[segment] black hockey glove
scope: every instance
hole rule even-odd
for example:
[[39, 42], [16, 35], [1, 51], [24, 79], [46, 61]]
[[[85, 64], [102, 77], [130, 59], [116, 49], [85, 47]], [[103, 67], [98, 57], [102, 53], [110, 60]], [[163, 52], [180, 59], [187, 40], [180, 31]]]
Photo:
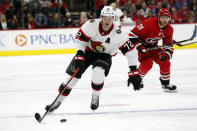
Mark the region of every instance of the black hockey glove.
[[76, 70], [79, 66], [81, 68], [85, 65], [85, 61], [84, 52], [80, 50], [78, 50], [77, 53], [74, 58], [74, 63]]
[[142, 85], [141, 87], [142, 78], [141, 78], [137, 68], [135, 67], [137, 66], [130, 66], [129, 69], [130, 67], [130, 72], [128, 74], [129, 77], [128, 82], [128, 86], [129, 88], [130, 84], [133, 84], [133, 87], [136, 92], [136, 90], [140, 90], [140, 89], [144, 87]]

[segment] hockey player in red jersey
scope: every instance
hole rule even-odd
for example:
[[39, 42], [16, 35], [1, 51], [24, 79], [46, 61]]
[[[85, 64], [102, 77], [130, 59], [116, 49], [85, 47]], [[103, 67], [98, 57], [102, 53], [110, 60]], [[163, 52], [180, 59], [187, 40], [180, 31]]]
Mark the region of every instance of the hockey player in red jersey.
[[[63, 101], [70, 93], [72, 89], [76, 84], [88, 67], [92, 64], [92, 76], [91, 80], [92, 94], [91, 109], [96, 110], [99, 105], [99, 97], [102, 89], [104, 85], [104, 80], [108, 75], [112, 62], [112, 55], [116, 54], [118, 48], [128, 59], [128, 64], [130, 69], [128, 82], [133, 84], [134, 87], [137, 88], [140, 86], [141, 78], [136, 67], [137, 67], [137, 51], [132, 49], [135, 47], [131, 44], [126, 33], [122, 33], [120, 28], [117, 25], [113, 24], [115, 13], [111, 6], [105, 6], [101, 12], [101, 19], [92, 19], [86, 22], [79, 30], [76, 36], [76, 40], [77, 52], [66, 71], [67, 77], [66, 81], [61, 84], [59, 88], [59, 93], [64, 91], [57, 100], [54, 104], [47, 105], [45, 109], [50, 112], [51, 112], [58, 108]], [[66, 84], [74, 73], [79, 67], [79, 71], [66, 87]]]
[[[152, 67], [153, 63], [154, 62], [159, 65], [160, 69], [160, 80], [162, 87], [165, 91], [171, 92], [175, 92], [176, 90], [176, 86], [170, 84], [170, 71], [171, 63], [170, 61], [172, 57], [174, 50], [173, 46], [169, 46], [168, 48], [158, 49], [150, 51], [146, 51], [146, 49], [151, 48], [157, 46], [158, 42], [158, 41], [162, 39], [163, 43], [163, 45], [167, 45], [173, 42], [173, 27], [169, 24], [170, 18], [171, 20], [171, 15], [168, 9], [166, 8], [161, 8], [158, 13], [158, 17], [155, 17], [149, 18], [142, 23], [143, 24], [137, 25], [134, 29], [133, 28], [129, 34], [130, 40], [135, 46], [138, 51], [138, 59], [140, 63], [139, 68], [139, 72], [142, 78], [145, 76]], [[143, 88], [143, 82], [140, 87], [136, 90], [140, 90], [140, 88]]]

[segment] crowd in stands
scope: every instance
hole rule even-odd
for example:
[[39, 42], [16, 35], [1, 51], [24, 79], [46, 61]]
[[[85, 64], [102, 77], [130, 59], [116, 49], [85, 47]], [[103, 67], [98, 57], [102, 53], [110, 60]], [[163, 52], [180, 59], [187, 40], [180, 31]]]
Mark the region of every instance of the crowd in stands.
[[56, 1], [58, 0], [24, 0], [21, 4], [21, 0], [1, 0], [0, 5], [0, 29], [18, 29], [25, 28], [29, 29], [40, 28], [46, 28], [69, 27], [79, 27], [85, 23], [88, 19], [95, 18], [99, 18], [101, 10], [105, 5], [111, 5], [115, 10], [117, 15], [115, 19], [119, 25], [132, 25], [139, 24], [147, 18], [157, 16], [157, 12], [158, 12], [160, 8], [169, 8], [171, 12], [171, 23], [175, 24], [180, 23], [193, 23], [197, 22], [197, 0], [86, 0], [93, 3], [91, 11], [80, 11], [79, 19], [76, 20], [72, 15], [72, 12], [70, 12], [64, 0]]

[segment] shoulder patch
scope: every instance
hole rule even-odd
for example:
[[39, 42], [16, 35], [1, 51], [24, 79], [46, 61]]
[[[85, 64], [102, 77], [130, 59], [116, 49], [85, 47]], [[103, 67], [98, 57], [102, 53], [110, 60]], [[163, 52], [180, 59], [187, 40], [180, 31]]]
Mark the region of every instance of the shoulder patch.
[[117, 29], [116, 32], [117, 34], [121, 34], [121, 29]]
[[90, 23], [94, 23], [96, 21], [94, 19], [90, 19]]

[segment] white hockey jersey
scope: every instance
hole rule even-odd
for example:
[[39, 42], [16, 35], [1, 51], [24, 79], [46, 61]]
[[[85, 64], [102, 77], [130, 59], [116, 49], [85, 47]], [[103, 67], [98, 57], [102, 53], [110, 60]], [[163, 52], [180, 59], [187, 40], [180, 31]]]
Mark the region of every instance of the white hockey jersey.
[[115, 55], [119, 48], [119, 51], [120, 49], [122, 53], [128, 57], [128, 62], [129, 66], [132, 65], [137, 65], [137, 52], [134, 48], [134, 46], [130, 42], [127, 34], [122, 32], [121, 30], [117, 25], [113, 24], [110, 30], [107, 32], [102, 31], [101, 19], [90, 19], [92, 20], [88, 20], [79, 30], [76, 36], [77, 50], [88, 51], [92, 51], [100, 53], [104, 53], [112, 55]]

